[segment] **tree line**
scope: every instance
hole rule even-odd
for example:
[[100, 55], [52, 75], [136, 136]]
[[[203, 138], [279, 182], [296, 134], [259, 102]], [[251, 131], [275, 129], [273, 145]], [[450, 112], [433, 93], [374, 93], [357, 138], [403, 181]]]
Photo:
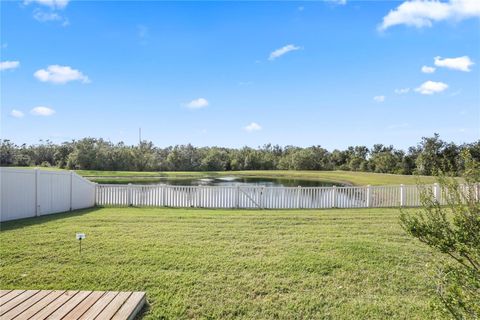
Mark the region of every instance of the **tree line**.
[[145, 141], [133, 146], [120, 142], [116, 144], [103, 139], [89, 138], [57, 144], [47, 140], [34, 145], [18, 145], [9, 140], [0, 140], [0, 166], [51, 166], [68, 169], [140, 171], [218, 171], [241, 170], [343, 170], [384, 173], [434, 175], [437, 167], [460, 176], [466, 168], [460, 155], [463, 152], [468, 152], [475, 161], [480, 161], [480, 140], [472, 143], [458, 145], [452, 142], [444, 142], [437, 133], [433, 137], [423, 137], [420, 142], [406, 151], [395, 148], [391, 145], [376, 144], [370, 148], [363, 146], [351, 146], [346, 149], [329, 151], [319, 146], [304, 147], [288, 146], [283, 147], [269, 144], [256, 148], [244, 147], [239, 149], [219, 147], [195, 147], [189, 144], [172, 146], [164, 148], [157, 147], [151, 142]]

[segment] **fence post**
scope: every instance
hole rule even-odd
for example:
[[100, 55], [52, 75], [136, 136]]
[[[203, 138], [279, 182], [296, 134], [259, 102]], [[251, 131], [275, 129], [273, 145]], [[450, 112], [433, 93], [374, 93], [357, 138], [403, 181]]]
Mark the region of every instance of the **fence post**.
[[297, 192], [296, 207], [298, 209], [300, 209], [300, 200], [301, 186], [298, 186], [297, 188]]
[[132, 187], [131, 183], [128, 183], [127, 188], [127, 200], [128, 206], [132, 206]]
[[260, 196], [260, 205], [261, 209], [264, 209], [264, 200], [265, 186], [263, 186], [261, 187]]
[[371, 207], [371, 185], [367, 185], [367, 207]]
[[332, 188], [332, 203], [331, 207], [334, 208], [336, 208], [337, 192], [337, 187], [334, 185]]
[[433, 186], [433, 192], [434, 198], [436, 202], [440, 203], [440, 194], [439, 185], [438, 183], [434, 183]]
[[95, 187], [94, 192], [95, 192], [94, 201], [94, 205], [95, 207], [98, 206], [99, 200], [99, 184], [97, 183], [95, 183]]
[[405, 188], [404, 184], [401, 184], [400, 187], [400, 206], [403, 207], [405, 206]]
[[69, 174], [70, 180], [70, 211], [72, 211], [73, 207], [73, 172], [74, 171], [70, 170], [70, 176]]
[[235, 206], [238, 210], [239, 206], [240, 191], [240, 187], [238, 184], [235, 189]]
[[40, 170], [37, 168], [34, 169], [35, 175], [35, 216], [39, 216], [41, 212], [40, 211], [40, 201], [39, 197], [40, 181]]
[[166, 206], [166, 185], [164, 184], [163, 183], [161, 187], [162, 189], [162, 197], [161, 206], [164, 207]]

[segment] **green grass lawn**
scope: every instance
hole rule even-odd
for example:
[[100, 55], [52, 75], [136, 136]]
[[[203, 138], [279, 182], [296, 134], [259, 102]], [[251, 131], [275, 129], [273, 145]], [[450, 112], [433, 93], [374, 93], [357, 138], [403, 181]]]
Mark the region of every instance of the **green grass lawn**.
[[403, 184], [415, 184], [419, 181], [426, 183], [432, 183], [436, 181], [434, 177], [374, 173], [343, 171], [291, 171], [281, 170], [247, 171], [209, 172], [141, 172], [119, 171], [107, 171], [77, 170], [76, 172], [81, 175], [86, 176], [95, 181], [104, 183], [115, 182], [119, 183], [138, 182], [151, 182], [156, 180], [161, 181], [157, 178], [165, 177], [182, 179], [189, 178], [220, 177], [225, 176], [251, 177], [260, 178], [282, 178], [291, 179], [312, 180], [355, 185], [380, 185]]
[[[147, 292], [148, 307], [144, 314], [146, 319], [202, 318], [201, 319], [421, 319], [429, 317], [429, 281], [424, 265], [432, 258], [429, 249], [407, 236], [400, 227], [398, 221], [398, 209], [325, 210], [307, 211], [251, 211], [153, 208], [100, 208], [13, 222], [2, 223], [0, 235], [0, 286], [4, 289], [138, 290]], [[87, 236], [80, 256], [75, 232], [85, 232]]]

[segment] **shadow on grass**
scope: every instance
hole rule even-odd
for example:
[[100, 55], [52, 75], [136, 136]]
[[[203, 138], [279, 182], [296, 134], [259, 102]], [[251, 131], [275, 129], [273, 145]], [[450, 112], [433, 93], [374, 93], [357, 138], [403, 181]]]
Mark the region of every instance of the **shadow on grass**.
[[37, 225], [57, 220], [62, 219], [80, 216], [97, 211], [101, 209], [101, 207], [94, 207], [92, 208], [82, 209], [60, 213], [58, 213], [36, 217], [22, 219], [11, 221], [2, 222], [0, 225], [0, 232], [18, 229], [31, 226], [33, 225]]

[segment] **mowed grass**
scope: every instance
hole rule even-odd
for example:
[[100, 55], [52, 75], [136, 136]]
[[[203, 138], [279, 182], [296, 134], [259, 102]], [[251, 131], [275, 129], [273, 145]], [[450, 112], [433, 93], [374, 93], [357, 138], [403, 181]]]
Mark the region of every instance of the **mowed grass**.
[[[4, 289], [138, 290], [147, 292], [148, 306], [144, 313], [144, 319], [421, 319], [429, 317], [429, 280], [424, 269], [431, 256], [429, 249], [407, 236], [399, 225], [397, 209], [318, 210], [314, 211], [265, 211], [150, 208], [100, 208], [18, 221], [2, 224], [0, 235], [0, 286]], [[75, 232], [85, 232], [87, 236], [80, 255]]]
[[123, 171], [106, 171], [84, 170], [76, 170], [77, 173], [99, 183], [107, 183], [111, 182], [122, 183], [136, 182], [136, 183], [157, 181], [161, 182], [161, 178], [174, 178], [181, 179], [231, 176], [244, 177], [293, 179], [308, 180], [355, 185], [380, 185], [428, 183], [435, 183], [435, 177], [406, 175], [388, 174], [362, 172], [342, 171], [297, 171], [289, 170], [237, 171], [215, 172], [145, 172]]

